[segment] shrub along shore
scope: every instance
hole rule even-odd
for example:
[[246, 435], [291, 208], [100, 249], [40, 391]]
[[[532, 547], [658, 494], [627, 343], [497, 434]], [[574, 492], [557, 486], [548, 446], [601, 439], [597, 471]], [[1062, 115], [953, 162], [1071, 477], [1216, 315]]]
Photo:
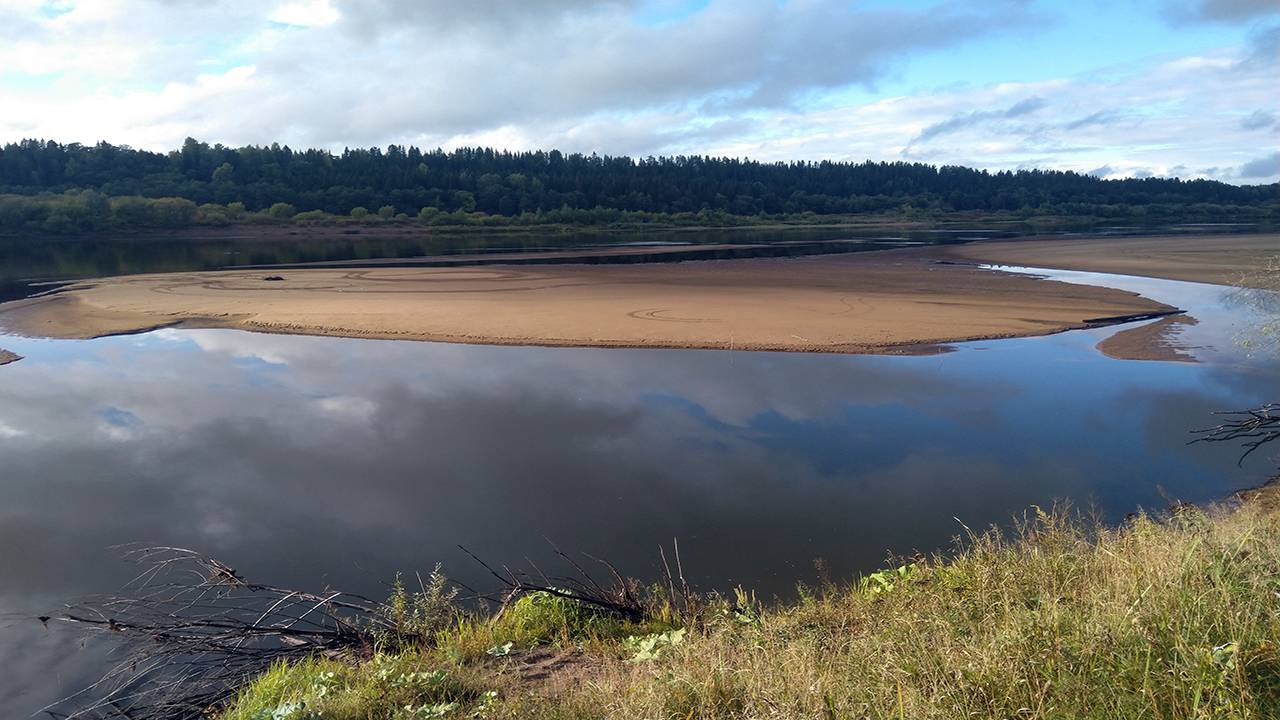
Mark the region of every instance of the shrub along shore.
[[686, 605], [671, 601], [678, 593], [653, 591], [643, 620], [627, 620], [545, 593], [528, 594], [498, 614], [482, 616], [460, 609], [438, 575], [419, 592], [399, 591], [388, 606], [402, 625], [431, 640], [410, 647], [389, 643], [359, 657], [318, 658], [277, 667], [250, 683], [220, 716], [223, 720], [466, 717], [519, 718], [1055, 718], [1280, 718], [1280, 494], [1271, 486], [1242, 501], [1200, 509], [1181, 505], [1163, 516], [1135, 515], [1119, 527], [1104, 527], [1070, 511], [1031, 509], [1012, 531], [969, 533], [950, 553], [894, 561], [889, 569], [854, 580], [803, 588], [794, 602], [764, 608], [749, 595], [714, 596]]
[[[277, 202], [253, 210], [241, 202], [199, 204], [183, 197], [107, 196], [92, 190], [73, 190], [58, 194], [12, 195], [0, 194], [0, 231], [25, 235], [55, 236], [222, 227], [369, 228], [435, 227], [440, 228], [506, 228], [564, 226], [605, 227], [615, 225], [673, 227], [733, 227], [781, 223], [800, 224], [830, 223], [834, 218], [805, 212], [771, 215], [737, 215], [721, 210], [672, 213], [624, 210], [609, 208], [562, 208], [509, 215], [484, 213], [471, 207], [446, 210], [431, 206], [412, 209], [412, 215], [388, 204], [371, 210], [359, 205], [342, 214], [315, 209], [301, 211], [291, 203]], [[886, 213], [884, 217], [901, 218], [901, 213]]]
[[0, 194], [0, 234], [53, 237], [209, 228], [256, 228], [277, 227], [300, 229], [335, 228], [358, 229], [430, 228], [451, 229], [503, 229], [563, 227], [574, 228], [724, 228], [780, 226], [865, 225], [947, 221], [1057, 223], [1124, 222], [1143, 223], [1182, 222], [1274, 222], [1278, 214], [1274, 203], [1249, 205], [1202, 203], [1052, 205], [1014, 210], [960, 211], [933, 204], [915, 206], [908, 200], [888, 201], [874, 210], [852, 213], [815, 212], [811, 210], [745, 214], [714, 208], [675, 212], [637, 210], [598, 206], [526, 210], [509, 214], [484, 212], [469, 205], [449, 210], [430, 205], [410, 209], [386, 204], [372, 209], [357, 205], [340, 214], [319, 209], [301, 210], [291, 203], [277, 202], [254, 209], [242, 202], [200, 203], [181, 197], [108, 196], [93, 190], [70, 190], [60, 193]]

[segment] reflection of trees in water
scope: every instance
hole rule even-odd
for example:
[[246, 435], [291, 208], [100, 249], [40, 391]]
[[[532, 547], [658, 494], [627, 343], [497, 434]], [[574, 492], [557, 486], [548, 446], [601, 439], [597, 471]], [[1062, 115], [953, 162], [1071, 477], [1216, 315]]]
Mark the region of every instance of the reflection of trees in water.
[[[1266, 259], [1256, 270], [1244, 275], [1239, 282], [1240, 288], [1231, 294], [1230, 301], [1238, 306], [1252, 310], [1250, 316], [1258, 319], [1239, 336], [1239, 341], [1251, 354], [1268, 355], [1280, 352], [1280, 255]], [[1251, 409], [1221, 413], [1224, 422], [1216, 426], [1196, 431], [1199, 435], [1198, 441], [1227, 442], [1239, 442], [1244, 450], [1241, 461], [1264, 445], [1280, 439], [1280, 404], [1268, 403]]]
[[1241, 288], [1232, 294], [1231, 300], [1241, 306], [1250, 310], [1257, 320], [1241, 334], [1239, 342], [1255, 354], [1280, 352], [1280, 256], [1275, 256], [1264, 261], [1259, 268], [1243, 276], [1240, 282]]

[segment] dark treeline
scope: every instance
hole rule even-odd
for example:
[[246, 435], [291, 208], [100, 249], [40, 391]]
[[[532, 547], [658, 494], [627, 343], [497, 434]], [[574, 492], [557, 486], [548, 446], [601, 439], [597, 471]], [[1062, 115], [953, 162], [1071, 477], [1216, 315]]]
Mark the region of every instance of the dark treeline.
[[1072, 172], [1046, 171], [990, 172], [961, 167], [899, 162], [811, 162], [765, 163], [739, 159], [692, 156], [636, 158], [467, 148], [447, 152], [399, 146], [344, 150], [340, 155], [316, 149], [296, 151], [284, 146], [229, 148], [188, 139], [180, 150], [158, 153], [101, 143], [94, 146], [27, 140], [0, 148], [0, 228], [72, 232], [127, 226], [173, 226], [251, 221], [333, 221], [339, 216], [365, 221], [411, 219], [434, 224], [473, 223], [480, 217], [503, 223], [652, 221], [656, 219], [726, 222], [735, 218], [910, 213], [982, 212], [1103, 217], [1266, 217], [1275, 214], [1279, 186], [1236, 186], [1215, 181], [1151, 178], [1108, 181]]

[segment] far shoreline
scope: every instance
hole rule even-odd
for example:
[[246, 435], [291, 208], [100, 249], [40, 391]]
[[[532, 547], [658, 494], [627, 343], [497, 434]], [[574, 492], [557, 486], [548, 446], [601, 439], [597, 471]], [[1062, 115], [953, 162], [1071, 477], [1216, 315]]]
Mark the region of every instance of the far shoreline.
[[1017, 240], [1048, 236], [1055, 232], [1093, 233], [1098, 227], [1119, 222], [1135, 223], [1125, 229], [1109, 233], [1107, 237], [1147, 236], [1169, 234], [1171, 228], [1186, 227], [1186, 234], [1247, 234], [1265, 232], [1274, 222], [1266, 215], [1239, 222], [1218, 222], [1193, 214], [1151, 218], [1107, 218], [1088, 215], [1026, 215], [1010, 212], [952, 212], [948, 213], [823, 215], [810, 218], [786, 217], [729, 216], [730, 222], [689, 223], [662, 221], [640, 222], [560, 223], [521, 224], [502, 217], [503, 223], [425, 224], [415, 220], [335, 217], [323, 222], [296, 222], [288, 220], [241, 221], [224, 224], [196, 224], [173, 226], [128, 225], [92, 231], [46, 233], [0, 227], [0, 243], [34, 239], [42, 243], [155, 241], [208, 242], [382, 239], [427, 240], [491, 235], [498, 238], [592, 236], [607, 238], [633, 234], [712, 235], [737, 236], [771, 232], [806, 233], [871, 230], [939, 231], [1019, 228]]

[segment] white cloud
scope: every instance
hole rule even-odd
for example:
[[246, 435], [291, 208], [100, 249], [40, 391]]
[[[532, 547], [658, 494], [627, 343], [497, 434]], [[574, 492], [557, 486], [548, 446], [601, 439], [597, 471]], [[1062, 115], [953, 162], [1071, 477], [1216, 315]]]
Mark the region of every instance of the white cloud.
[[19, 429], [0, 421], [0, 439], [9, 439], [21, 437], [27, 435], [27, 432]]
[[[1239, 169], [1271, 151], [1258, 140], [1275, 137], [1261, 109], [1272, 107], [1280, 30], [1255, 26], [1252, 46], [1167, 56], [1082, 76], [976, 86], [947, 86], [855, 103], [839, 100], [850, 86], [872, 87], [916, 55], [953, 47], [1012, 30], [1030, 34], [1046, 23], [1031, 4], [1013, 1], [969, 5], [941, 0], [929, 7], [852, 5], [836, 0], [717, 0], [658, 24], [636, 21], [652, 5], [641, 0], [551, 0], [457, 3], [440, 0], [320, 0], [179, 2], [67, 2], [54, 13], [29, 0], [0, 0], [0, 8], [19, 19], [0, 28], [0, 128], [0, 142], [34, 136], [89, 143], [102, 140], [167, 151], [189, 136], [233, 145], [272, 142], [332, 148], [398, 143], [448, 147], [482, 145], [639, 155], [681, 153], [751, 156], [760, 159], [904, 159], [1008, 169], [1034, 165], [1087, 171], [1108, 165], [1115, 175], [1168, 174], [1176, 168], [1216, 168], [1213, 177], [1240, 181]], [[1195, 6], [1209, 14], [1258, 16], [1254, 3], [1207, 2]]]
[[226, 354], [236, 358], [256, 359], [269, 364], [289, 366], [295, 346], [286, 336], [266, 335], [261, 336], [215, 330], [198, 330], [180, 333], [171, 333], [170, 336], [188, 339], [195, 343], [205, 353]]
[[[772, 159], [832, 157], [842, 159], [905, 159], [1003, 169], [1039, 166], [1088, 172], [1103, 170], [1106, 177], [1173, 175], [1238, 180], [1244, 179], [1235, 168], [1259, 158], [1257, 122], [1241, 122], [1261, 107], [1269, 107], [1280, 62], [1246, 62], [1248, 49], [1232, 47], [1210, 56], [1201, 55], [1189, 62], [1157, 61], [1127, 69], [1038, 82], [956, 87], [817, 112], [776, 114], [761, 121], [767, 129], [753, 137], [725, 138], [712, 152]], [[1254, 175], [1248, 182], [1275, 180], [1275, 175]]]
[[[675, 21], [655, 26], [635, 21], [636, 3], [586, 0], [540, 0], [531, 3], [374, 0], [367, 2], [290, 1], [264, 8], [242, 0], [196, 5], [183, 2], [131, 3], [78, 3], [52, 19], [27, 10], [30, 28], [0, 50], [0, 65], [30, 75], [65, 74], [33, 92], [29, 83], [0, 85], [0, 101], [20, 112], [0, 120], [0, 139], [31, 134], [88, 142], [125, 133], [132, 144], [168, 149], [189, 133], [228, 143], [281, 141], [335, 147], [400, 142], [445, 142], [454, 137], [512, 137], [540, 143], [600, 114], [680, 112], [711, 102], [736, 112], [786, 106], [810, 93], [873, 81], [914, 53], [956, 45], [1027, 22], [1033, 17], [1020, 2], [999, 2], [976, 9], [946, 1], [925, 9], [859, 8], [834, 0], [714, 2]], [[229, 82], [211, 88], [208, 78], [224, 77], [229, 66], [253, 67], [255, 83]]]
[[275, 22], [303, 27], [323, 27], [331, 25], [339, 20], [341, 13], [326, 0], [301, 0], [294, 2], [287, 2], [281, 5], [271, 14], [270, 19]]
[[376, 403], [364, 398], [349, 396], [334, 396], [321, 399], [315, 402], [320, 411], [325, 414], [334, 417], [358, 421], [368, 421], [378, 409]]

